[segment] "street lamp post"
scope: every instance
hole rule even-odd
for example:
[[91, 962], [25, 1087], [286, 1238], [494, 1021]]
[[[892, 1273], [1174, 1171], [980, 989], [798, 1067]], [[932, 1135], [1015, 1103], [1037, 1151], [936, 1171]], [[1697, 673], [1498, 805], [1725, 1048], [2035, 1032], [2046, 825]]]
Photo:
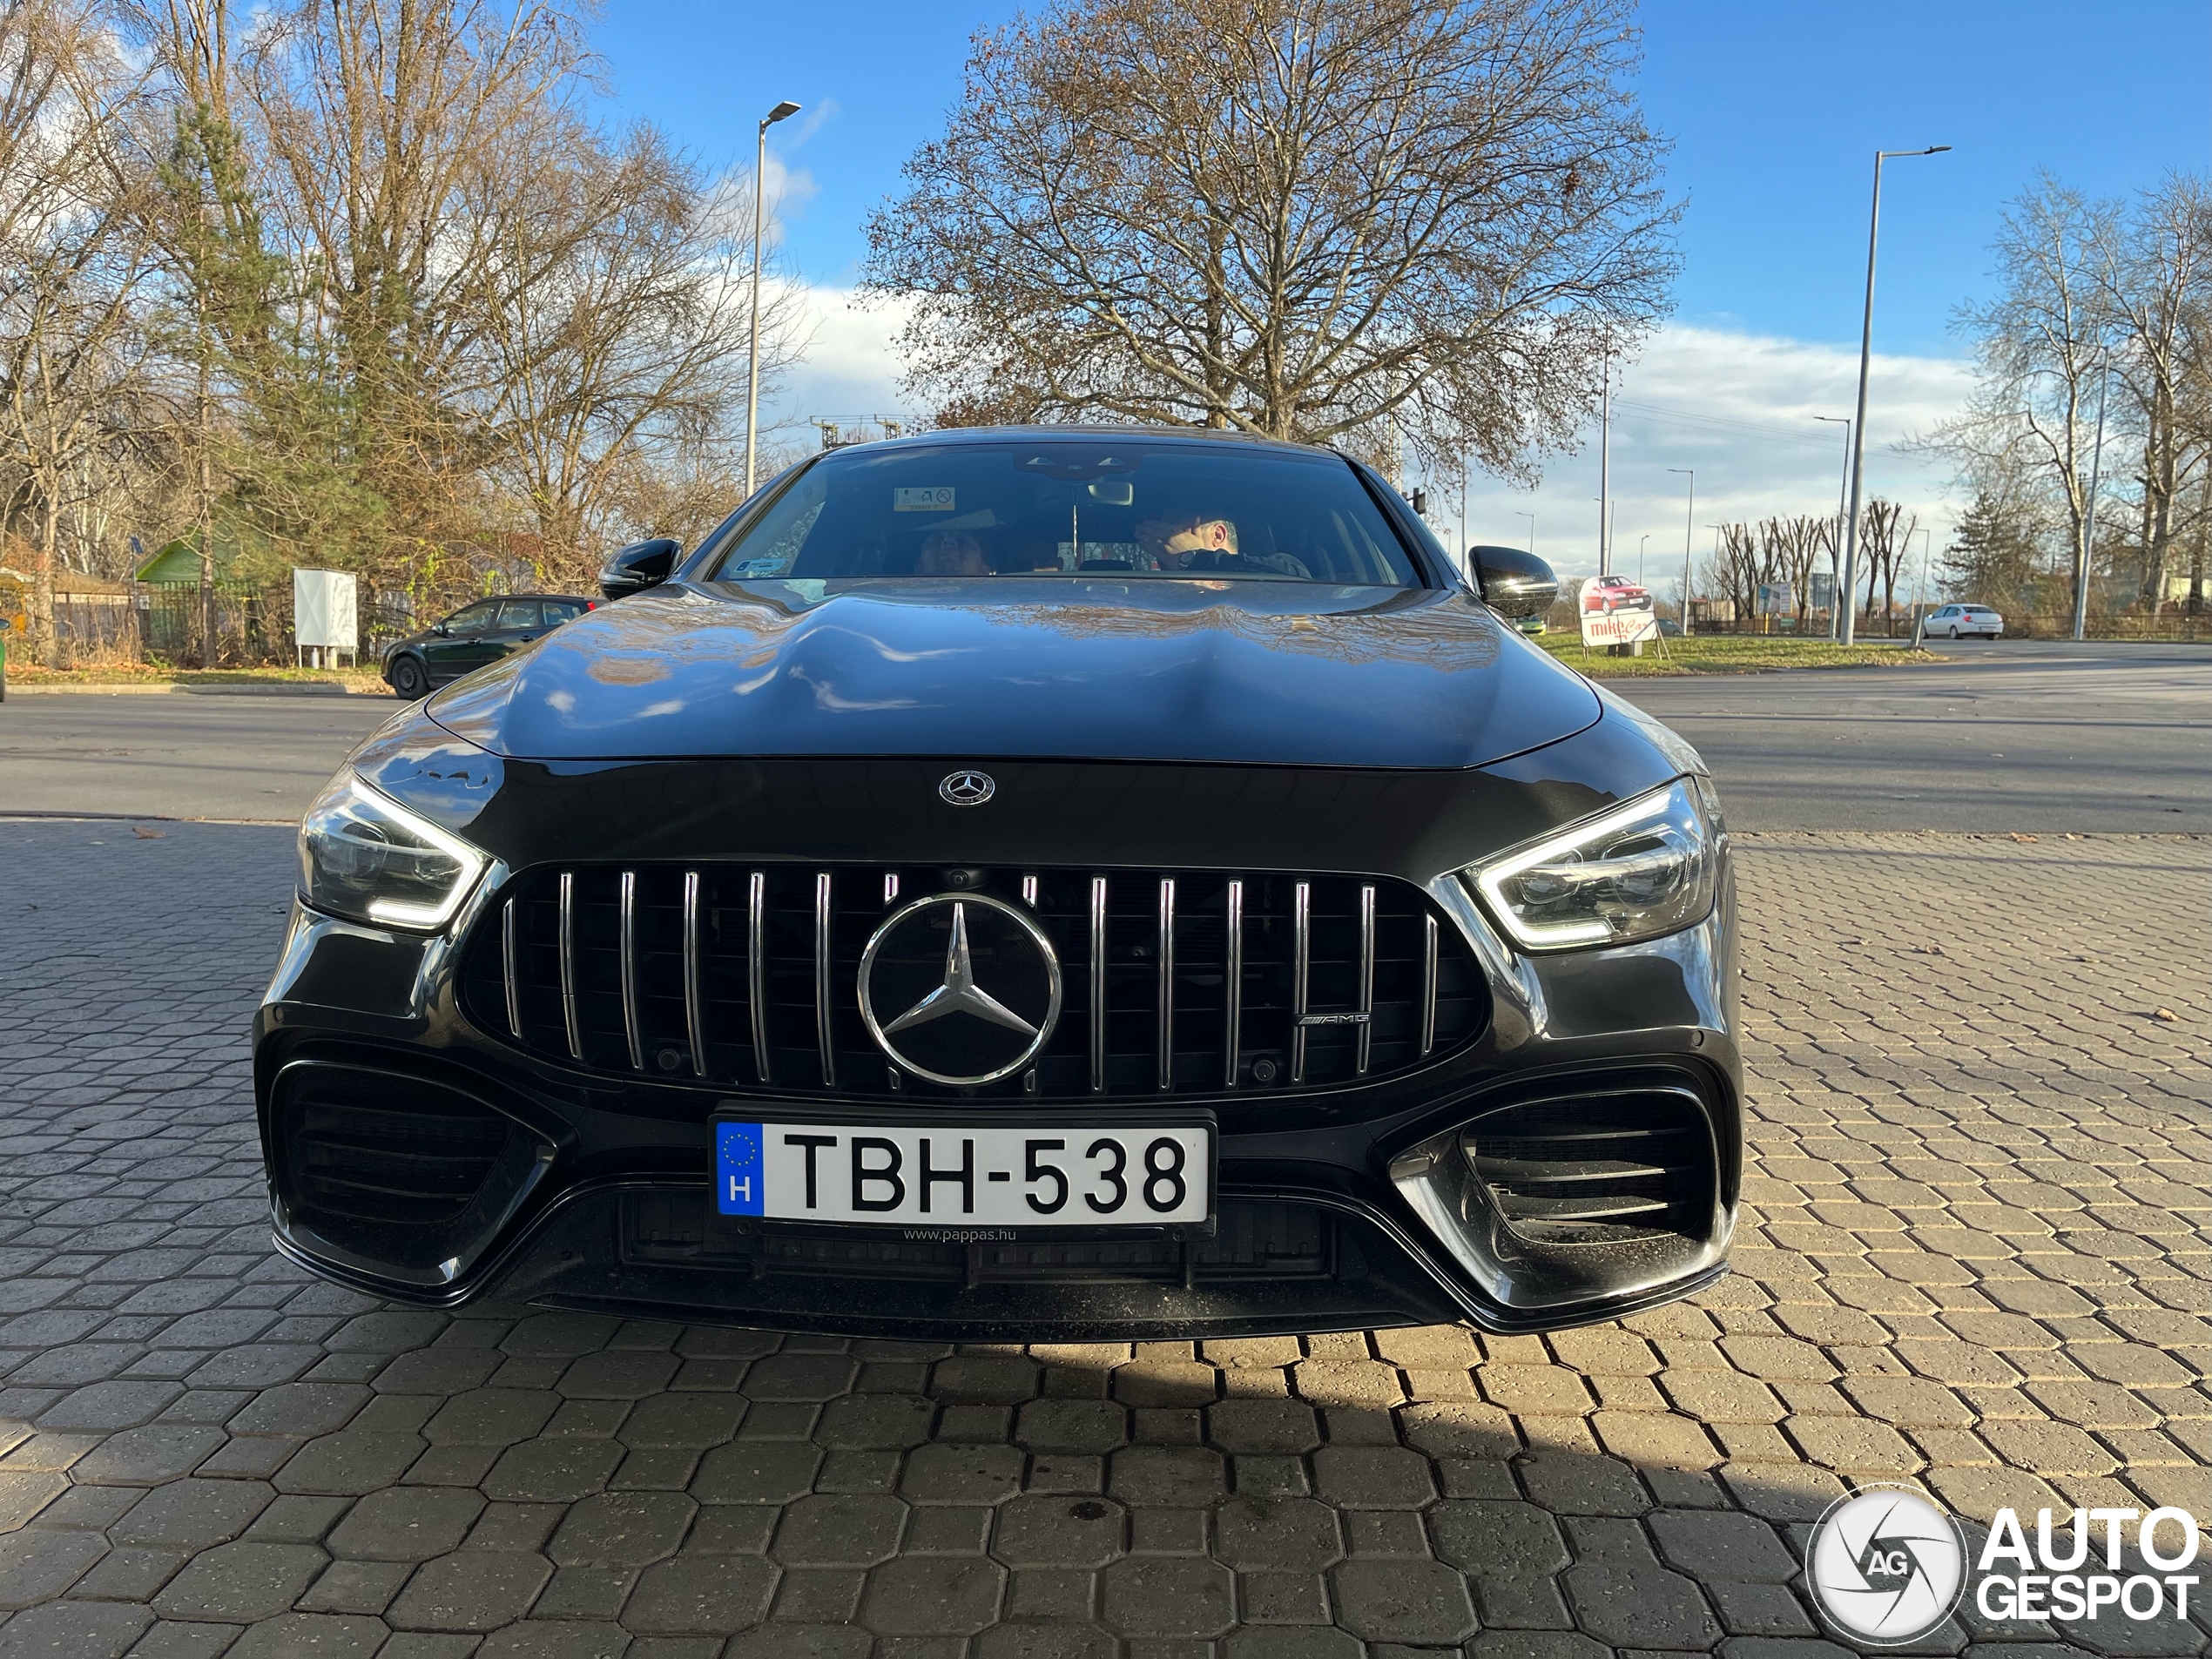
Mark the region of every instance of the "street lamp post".
[[756, 487], [759, 309], [765, 217], [764, 184], [765, 134], [769, 127], [799, 112], [802, 105], [786, 99], [779, 102], [758, 123], [755, 188], [755, 237], [753, 245], [748, 354], [748, 400], [745, 449], [745, 495], [749, 500]]
[[1533, 512], [1515, 509], [1514, 516], [1522, 516], [1529, 521], [1527, 551], [1533, 559], [1536, 530], [1536, 517]]
[[[1811, 416], [1817, 421], [1845, 425], [1844, 462], [1839, 476], [1838, 506], [1831, 551], [1831, 583], [1839, 583], [1841, 575], [1841, 551], [1844, 532], [1845, 498], [1849, 485], [1851, 460], [1851, 434], [1855, 429], [1853, 421], [1847, 417]], [[1830, 610], [1829, 636], [1831, 641], [1835, 638], [1839, 624], [1839, 609], [1832, 593]]]
[[1882, 163], [1885, 158], [1930, 155], [1948, 152], [1950, 145], [1936, 145], [1912, 152], [1876, 152], [1861, 352], [1854, 424], [1851, 435], [1851, 458], [1849, 516], [1845, 527], [1846, 537], [1838, 639], [1845, 646], [1854, 643], [1855, 618], [1851, 599], [1855, 591], [1857, 568], [1857, 534], [1863, 478], [1863, 448], [1871, 357], [1871, 334], [1873, 307]]
[[1637, 583], [1640, 587], [1643, 584], [1645, 556], [1649, 537], [1648, 533], [1640, 536]]
[[1694, 512], [1695, 469], [1669, 469], [1669, 473], [1687, 475], [1689, 478], [1689, 496], [1685, 517], [1685, 546], [1681, 624], [1684, 637], [1691, 636], [1690, 604], [1691, 585], [1691, 543]]
[[1610, 575], [1611, 540], [1609, 517], [1609, 416], [1610, 361], [1608, 353], [1602, 360], [1601, 469], [1600, 523], [1600, 576]]
[[[1915, 624], [1911, 644], [1912, 649], [1919, 650], [1923, 641], [1925, 631], [1925, 601], [1932, 551], [1932, 536], [1928, 528], [1921, 527], [1915, 532], [1923, 538], [1923, 561], [1917, 596], [1914, 603]], [[1909, 562], [1909, 537], [1906, 556]]]

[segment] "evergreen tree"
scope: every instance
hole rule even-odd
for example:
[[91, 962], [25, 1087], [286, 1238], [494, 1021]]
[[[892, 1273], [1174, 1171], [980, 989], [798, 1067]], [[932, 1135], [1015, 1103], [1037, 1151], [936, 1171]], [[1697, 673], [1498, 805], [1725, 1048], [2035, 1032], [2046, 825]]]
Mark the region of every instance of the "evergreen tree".
[[2024, 512], [1986, 489], [1979, 492], [1946, 550], [1939, 577], [1946, 596], [2013, 610], [2026, 610], [2041, 568], [2036, 526]]

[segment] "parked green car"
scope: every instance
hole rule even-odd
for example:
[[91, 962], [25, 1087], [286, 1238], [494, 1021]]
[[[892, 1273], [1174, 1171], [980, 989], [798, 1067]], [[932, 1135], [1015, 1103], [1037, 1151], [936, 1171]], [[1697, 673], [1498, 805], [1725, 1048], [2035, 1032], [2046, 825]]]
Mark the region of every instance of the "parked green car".
[[596, 607], [598, 602], [575, 595], [507, 595], [476, 602], [390, 646], [384, 655], [382, 676], [400, 697], [412, 700], [516, 651], [557, 625]]

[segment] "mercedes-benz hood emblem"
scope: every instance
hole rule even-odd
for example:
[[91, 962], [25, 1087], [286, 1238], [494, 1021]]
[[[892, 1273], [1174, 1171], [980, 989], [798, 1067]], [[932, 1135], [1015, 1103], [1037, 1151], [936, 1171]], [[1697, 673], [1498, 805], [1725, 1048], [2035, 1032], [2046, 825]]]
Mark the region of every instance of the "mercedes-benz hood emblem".
[[955, 772], [947, 776], [940, 784], [939, 793], [945, 801], [955, 806], [965, 807], [980, 806], [990, 800], [995, 792], [995, 781], [986, 772], [972, 769]]
[[973, 1087], [1002, 1079], [1030, 1062], [1049, 1039], [1062, 1008], [1062, 978], [1053, 945], [1035, 920], [1014, 905], [985, 894], [937, 894], [910, 903], [887, 919], [868, 942], [859, 971], [859, 997], [864, 1022], [879, 1046], [904, 1069], [920, 1078], [954, 1087]]

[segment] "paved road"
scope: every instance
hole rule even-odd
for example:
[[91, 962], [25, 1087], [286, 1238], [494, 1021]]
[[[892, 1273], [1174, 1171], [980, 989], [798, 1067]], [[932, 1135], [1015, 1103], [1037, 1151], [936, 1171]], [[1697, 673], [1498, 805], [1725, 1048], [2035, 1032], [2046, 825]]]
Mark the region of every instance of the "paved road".
[[1610, 682], [1613, 688], [1677, 729], [1700, 749], [1714, 770], [1732, 820], [1755, 829], [1827, 828], [2054, 832], [2212, 831], [2212, 647], [2010, 641], [1945, 646], [1946, 665]]
[[377, 698], [197, 694], [84, 694], [17, 695], [0, 704], [0, 812], [99, 813], [231, 820], [295, 821], [351, 747], [396, 711], [395, 701]]
[[[1749, 829], [1831, 828], [2053, 832], [2212, 831], [2212, 648], [2005, 643], [1961, 647], [1945, 666], [1610, 682], [1614, 688], [1684, 732], [1714, 765], [1734, 823]], [[139, 813], [180, 818], [294, 820], [352, 744], [394, 711], [385, 698], [30, 696], [0, 704], [0, 811]]]
[[[449, 1315], [397, 1310], [312, 1281], [269, 1251], [242, 1034], [282, 925], [290, 838], [278, 826], [0, 823], [0, 1658], [719, 1659], [1564, 1659], [1696, 1652], [1733, 1659], [1828, 1659], [1797, 1580], [1808, 1523], [1848, 1480], [1919, 1478], [1977, 1534], [1999, 1505], [2060, 1511], [2076, 1507], [2212, 1509], [2212, 1128], [2201, 905], [2212, 854], [2205, 841], [1778, 834], [1744, 840], [1745, 995], [1755, 1109], [1737, 1273], [1696, 1302], [1551, 1339], [1484, 1339], [1453, 1327], [1229, 1343], [974, 1349], [817, 1339], [555, 1314], [488, 1300]], [[2212, 1626], [2200, 1593], [2194, 1617], [2006, 1625], [1966, 1608], [1919, 1651], [2026, 1659], [2065, 1653], [2198, 1654]], [[1836, 914], [1902, 914], [1970, 896], [1932, 957], [1887, 929], [1838, 930]]]

